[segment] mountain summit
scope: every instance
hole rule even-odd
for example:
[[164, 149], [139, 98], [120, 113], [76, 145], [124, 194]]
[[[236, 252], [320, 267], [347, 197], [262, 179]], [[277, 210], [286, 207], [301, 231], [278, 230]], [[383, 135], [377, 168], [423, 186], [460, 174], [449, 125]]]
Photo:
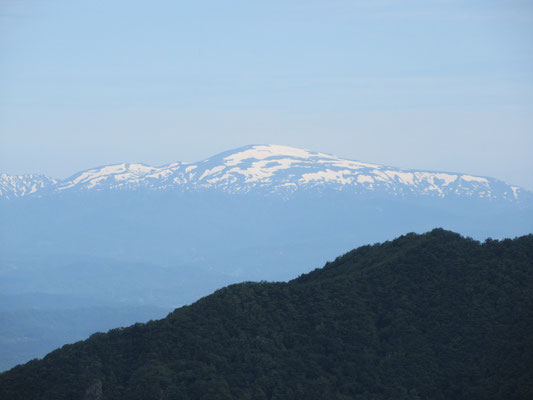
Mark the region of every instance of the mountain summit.
[[352, 160], [322, 153], [279, 145], [250, 145], [241, 148], [225, 152], [196, 163], [177, 162], [157, 167], [134, 163], [115, 164], [94, 168], [80, 172], [64, 180], [57, 180], [38, 175], [9, 176], [4, 174], [0, 176], [0, 197], [11, 199], [24, 196], [45, 196], [62, 193], [110, 190], [158, 190], [195, 191], [214, 190], [232, 194], [245, 193], [257, 193], [289, 197], [297, 191], [339, 191], [356, 193], [361, 195], [416, 196], [450, 198], [465, 197], [520, 202], [526, 199], [533, 199], [533, 195], [517, 186], [512, 186], [496, 179], [457, 173], [410, 170]]

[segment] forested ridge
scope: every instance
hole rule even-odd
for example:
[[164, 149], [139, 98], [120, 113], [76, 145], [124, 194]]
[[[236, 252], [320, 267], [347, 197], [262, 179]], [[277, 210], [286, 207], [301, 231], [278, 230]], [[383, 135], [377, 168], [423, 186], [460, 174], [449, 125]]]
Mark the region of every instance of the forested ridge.
[[533, 234], [511, 240], [478, 242], [439, 228], [423, 235], [409, 234], [392, 241], [356, 249], [312, 272], [287, 283], [243, 283], [221, 289], [189, 306], [177, 309], [164, 319], [93, 335], [88, 340], [64, 346], [40, 360], [35, 360], [0, 375], [0, 399], [397, 399], [533, 399]]

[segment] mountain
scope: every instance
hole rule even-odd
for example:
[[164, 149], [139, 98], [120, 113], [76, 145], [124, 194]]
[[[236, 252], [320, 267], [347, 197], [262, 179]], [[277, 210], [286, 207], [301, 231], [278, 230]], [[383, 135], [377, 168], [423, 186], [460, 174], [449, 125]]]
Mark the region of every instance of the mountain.
[[326, 190], [349, 191], [360, 195], [378, 193], [390, 196], [472, 197], [515, 202], [532, 201], [533, 195], [517, 186], [508, 185], [496, 179], [455, 173], [408, 170], [351, 160], [316, 152], [278, 145], [251, 145], [242, 148], [226, 152], [196, 163], [177, 162], [159, 167], [126, 163], [99, 167], [80, 172], [67, 179], [60, 181], [37, 175], [11, 176], [3, 174], [0, 178], [1, 197], [8, 198], [27, 196], [49, 196], [54, 194], [90, 191], [115, 190], [164, 190], [187, 191], [214, 190], [232, 194], [257, 193], [283, 196], [287, 197], [298, 191], [322, 191]]
[[[220, 154], [198, 163], [174, 163], [159, 168], [138, 164], [122, 164], [90, 169], [62, 181], [35, 175], [12, 177], [2, 175], [0, 189], [0, 312], [18, 311], [8, 316], [14, 325], [25, 329], [8, 330], [0, 340], [0, 354], [9, 354], [10, 364], [0, 363], [0, 368], [6, 368], [52, 351], [56, 343], [45, 339], [55, 336], [51, 326], [33, 318], [37, 311], [68, 326], [71, 313], [80, 310], [95, 325], [85, 324], [87, 334], [101, 328], [99, 309], [108, 306], [110, 316], [118, 308], [128, 307], [132, 321], [139, 306], [167, 310], [192, 302], [228, 284], [254, 280], [284, 281], [291, 279], [359, 245], [391, 239], [407, 231], [424, 232], [439, 226], [477, 239], [513, 237], [533, 232], [533, 200], [530, 192], [490, 178], [454, 173], [414, 171], [348, 160], [320, 153], [280, 146], [254, 145]], [[80, 335], [64, 336], [64, 343], [78, 340]], [[29, 337], [34, 354], [24, 350]], [[138, 314], [137, 322], [147, 320], [144, 312]]]
[[[421, 232], [440, 226], [477, 239], [511, 237], [533, 232], [533, 193], [491, 178], [456, 173], [413, 171], [349, 160], [321, 153], [275, 145], [252, 145], [220, 154], [196, 163], [177, 162], [161, 167], [152, 167], [140, 164], [116, 164], [84, 171], [64, 180], [56, 180], [34, 175], [15, 177], [2, 176], [0, 210], [0, 240], [9, 259], [18, 265], [29, 255], [33, 255], [36, 263], [66, 257], [88, 257], [172, 267], [190, 267], [243, 279], [289, 279], [302, 272], [312, 263], [321, 262], [368, 240], [378, 241], [393, 238], [406, 230]], [[4, 268], [12, 274], [13, 268]]]
[[441, 229], [423, 235], [409, 234], [389, 242], [358, 248], [324, 266], [287, 283], [245, 283], [227, 287], [186, 307], [179, 308], [161, 320], [96, 334], [87, 340], [66, 346], [49, 354], [42, 360], [35, 360], [0, 375], [0, 398], [12, 399], [228, 399], [530, 399], [533, 394], [533, 352], [531, 307], [533, 303], [533, 234], [512, 240], [478, 242]]
[[49, 188], [59, 183], [59, 181], [39, 174], [14, 175], [10, 175], [2, 173], [0, 176], [0, 198], [7, 199], [12, 199], [30, 195], [39, 191], [40, 192]]

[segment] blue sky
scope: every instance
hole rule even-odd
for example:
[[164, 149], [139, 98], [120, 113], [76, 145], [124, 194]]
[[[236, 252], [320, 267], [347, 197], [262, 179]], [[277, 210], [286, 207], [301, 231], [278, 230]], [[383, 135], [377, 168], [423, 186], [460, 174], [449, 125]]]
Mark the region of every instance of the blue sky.
[[0, 0], [0, 172], [15, 173], [37, 172], [60, 178], [94, 166], [125, 161], [158, 165], [178, 160], [196, 161], [222, 151], [252, 143], [273, 143], [302, 147], [360, 160], [410, 168], [456, 171], [495, 177], [533, 190], [533, 1], [443, 1], [379, 0], [365, 1], [319, 0], [251, 1], [93, 1]]

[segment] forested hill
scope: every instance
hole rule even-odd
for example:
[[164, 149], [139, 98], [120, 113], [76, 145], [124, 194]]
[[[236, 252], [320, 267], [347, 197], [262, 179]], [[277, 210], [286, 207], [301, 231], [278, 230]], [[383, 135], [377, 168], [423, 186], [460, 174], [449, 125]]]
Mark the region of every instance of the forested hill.
[[409, 234], [390, 242], [359, 248], [312, 272], [288, 283], [247, 283], [230, 286], [172, 313], [165, 319], [94, 335], [89, 339], [54, 351], [43, 359], [30, 362], [0, 375], [0, 399], [7, 399], [403, 399], [532, 399], [533, 392], [533, 235], [510, 240], [477, 242], [440, 229], [423, 235]]

